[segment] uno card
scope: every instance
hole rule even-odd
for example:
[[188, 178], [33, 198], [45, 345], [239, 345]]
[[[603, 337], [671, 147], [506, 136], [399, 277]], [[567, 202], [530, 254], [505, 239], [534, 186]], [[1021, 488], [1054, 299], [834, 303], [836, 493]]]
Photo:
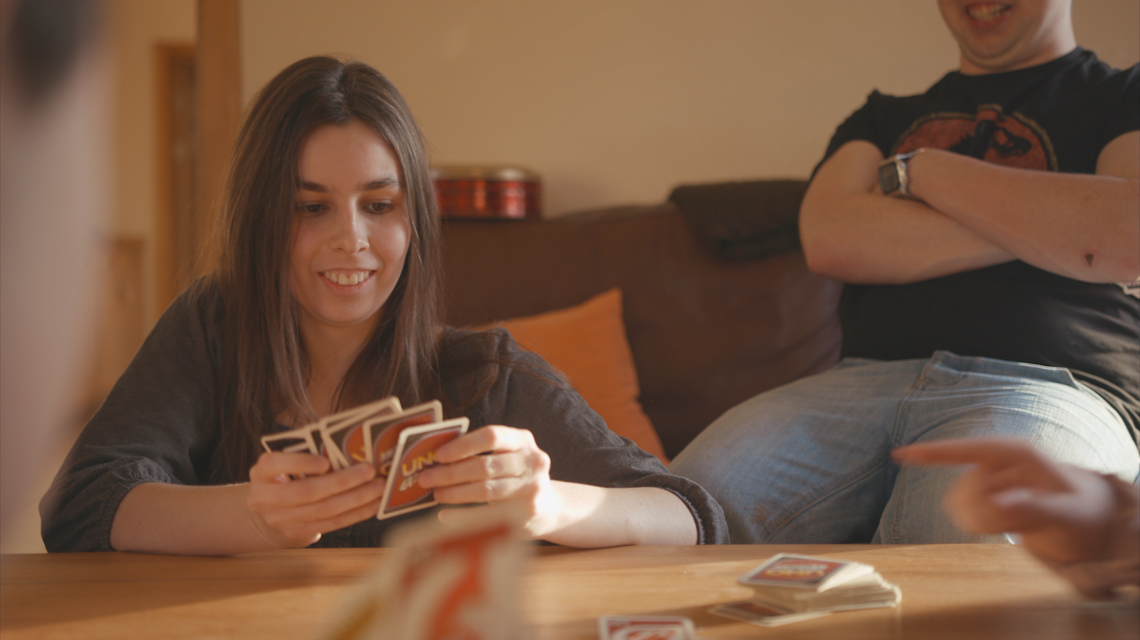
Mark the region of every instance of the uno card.
[[531, 546], [523, 542], [522, 516], [515, 505], [500, 504], [481, 508], [480, 517], [458, 525], [448, 525], [426, 518], [396, 526], [384, 543], [396, 552], [386, 556], [377, 569], [366, 576], [359, 587], [349, 592], [320, 638], [324, 640], [370, 640], [376, 638], [398, 638], [402, 640], [426, 640], [430, 638], [464, 638], [470, 640], [519, 640], [529, 636], [519, 608], [520, 582], [531, 553]]
[[709, 612], [726, 617], [747, 622], [761, 627], [773, 627], [828, 615], [830, 612], [789, 613], [766, 605], [748, 601], [742, 601], [717, 606], [709, 609]]
[[[333, 470], [339, 469], [338, 465], [339, 461], [330, 451], [323, 440], [320, 432], [319, 423], [312, 423], [300, 429], [295, 430], [291, 433], [305, 432], [307, 435], [306, 439], [310, 444], [308, 449], [310, 453], [326, 458], [330, 461]], [[298, 447], [296, 450], [301, 451]]]
[[367, 439], [363, 424], [369, 420], [397, 414], [401, 408], [396, 397], [390, 397], [320, 420], [320, 436], [328, 449], [335, 452], [339, 459], [333, 464], [340, 463], [339, 468], [345, 468], [357, 463], [371, 463], [371, 446]]
[[384, 407], [392, 407], [395, 412], [401, 412], [402, 408], [397, 397], [392, 396], [379, 400], [358, 406], [326, 416], [323, 420], [330, 424], [342, 422], [349, 419], [378, 410]]
[[[848, 574], [858, 563], [808, 556], [785, 554], [778, 554], [738, 579], [738, 583], [748, 586], [772, 586], [822, 590], [841, 573]], [[873, 570], [868, 564], [858, 566]]]
[[363, 423], [363, 439], [369, 443], [372, 450], [370, 461], [377, 467], [378, 477], [387, 478], [400, 435], [404, 429], [415, 426], [443, 422], [442, 405], [437, 399], [429, 402], [406, 409], [396, 414], [368, 420]]
[[278, 452], [288, 452], [307, 451], [315, 454], [318, 450], [313, 437], [313, 432], [305, 427], [280, 433], [266, 435], [261, 438], [261, 442], [265, 451], [269, 453]]
[[436, 505], [432, 490], [422, 488], [417, 481], [420, 470], [439, 464], [434, 457], [436, 449], [466, 433], [470, 422], [467, 418], [463, 417], [439, 423], [407, 427], [401, 431], [377, 518], [384, 519]]
[[696, 640], [697, 636], [692, 622], [689, 618], [680, 616], [604, 616], [599, 618], [599, 637], [603, 640]]
[[[321, 455], [321, 449], [316, 443], [319, 436], [314, 429], [308, 427], [264, 436], [261, 440], [263, 446], [267, 452], [308, 453]], [[308, 476], [300, 474], [296, 476], [290, 475], [291, 479], [301, 479]]]

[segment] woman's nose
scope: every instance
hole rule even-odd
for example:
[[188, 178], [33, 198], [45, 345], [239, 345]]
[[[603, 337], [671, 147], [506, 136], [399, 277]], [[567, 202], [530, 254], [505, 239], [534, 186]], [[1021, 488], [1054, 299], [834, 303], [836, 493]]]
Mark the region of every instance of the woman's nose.
[[368, 245], [367, 236], [361, 215], [355, 211], [355, 206], [343, 206], [338, 209], [335, 221], [335, 227], [332, 239], [332, 247], [337, 250], [354, 253], [367, 249]]

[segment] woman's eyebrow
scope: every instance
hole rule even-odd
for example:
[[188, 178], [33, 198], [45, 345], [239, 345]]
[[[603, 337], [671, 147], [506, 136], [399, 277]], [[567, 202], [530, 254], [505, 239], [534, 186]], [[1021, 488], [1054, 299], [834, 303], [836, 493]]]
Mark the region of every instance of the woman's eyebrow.
[[374, 180], [362, 186], [361, 191], [368, 191], [400, 186], [399, 185], [399, 180], [394, 177], [388, 177], [377, 180]]
[[[360, 191], [370, 191], [399, 186], [399, 179], [391, 177], [374, 180], [360, 186]], [[329, 188], [319, 183], [304, 181], [300, 181], [297, 189], [302, 190], [323, 193], [327, 193]]]

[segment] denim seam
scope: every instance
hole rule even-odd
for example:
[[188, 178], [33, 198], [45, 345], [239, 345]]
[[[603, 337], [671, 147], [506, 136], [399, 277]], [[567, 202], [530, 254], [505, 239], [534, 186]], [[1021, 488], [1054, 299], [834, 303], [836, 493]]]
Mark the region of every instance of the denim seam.
[[[891, 449], [903, 444], [904, 424], [909, 410], [909, 401], [933, 381], [927, 374], [929, 368], [937, 365], [934, 358], [922, 368], [917, 381], [911, 386], [910, 390], [900, 401], [891, 437]], [[897, 528], [900, 522], [900, 517], [902, 496], [900, 494], [891, 514], [891, 521], [888, 530], [889, 541], [884, 541], [880, 539], [880, 543], [892, 543], [900, 537]], [[898, 482], [897, 474], [890, 484], [884, 503], [884, 511], [891, 507], [891, 497]], [[880, 525], [883, 514], [880, 514]], [[888, 455], [887, 461], [888, 465], [890, 459]]]
[[[793, 521], [806, 511], [826, 500], [855, 483], [867, 477], [889, 463], [890, 458], [888, 456], [864, 471], [853, 476], [849, 480], [843, 481], [831, 490], [804, 504], [804, 506], [781, 519], [775, 527], [771, 528], [765, 538], [765, 542], [769, 541]], [[924, 385], [931, 381], [926, 375], [926, 367], [932, 366], [929, 362], [923, 369], [918, 379], [904, 398], [900, 401], [891, 435], [892, 448], [896, 446], [907, 402]], [[884, 504], [890, 501], [890, 493], [889, 491]]]
[[781, 519], [775, 527], [770, 528], [763, 543], [769, 543], [772, 538], [778, 534], [793, 521], [805, 512], [838, 493], [844, 489], [867, 477], [882, 467], [886, 460], [884, 460], [864, 471], [853, 476], [849, 480], [843, 481], [828, 492], [820, 494], [815, 498], [807, 502], [800, 508]]

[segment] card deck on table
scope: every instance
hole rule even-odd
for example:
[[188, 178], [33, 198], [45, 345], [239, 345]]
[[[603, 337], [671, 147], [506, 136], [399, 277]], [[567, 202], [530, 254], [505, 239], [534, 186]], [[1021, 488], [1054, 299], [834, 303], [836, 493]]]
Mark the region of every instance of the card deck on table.
[[462, 417], [444, 422], [403, 428], [399, 436], [377, 518], [384, 519], [437, 505], [432, 490], [423, 488], [417, 483], [419, 471], [436, 465], [435, 452], [442, 445], [453, 440], [466, 433], [470, 421]]
[[711, 613], [765, 627], [772, 627], [828, 615], [831, 612], [788, 613], [772, 607], [750, 601], [741, 601], [717, 606], [708, 610]]
[[368, 420], [363, 423], [363, 436], [372, 448], [370, 462], [376, 466], [378, 477], [386, 478], [402, 431], [410, 427], [442, 422], [442, 406], [438, 399], [403, 410], [397, 414]]
[[754, 587], [753, 603], [764, 605], [790, 613], [804, 613], [818, 611], [836, 611], [895, 606], [901, 601], [901, 593], [897, 586], [888, 582], [876, 571], [831, 586], [822, 591], [776, 587]]
[[599, 618], [599, 639], [604, 640], [696, 640], [697, 636], [692, 622], [689, 618], [680, 616], [604, 616]]
[[822, 591], [833, 585], [874, 571], [872, 566], [864, 564], [816, 557], [787, 554], [778, 554], [738, 579], [739, 584], [755, 587], [777, 587], [806, 589]]
[[[753, 589], [752, 606], [770, 609], [782, 614], [794, 615], [879, 607], [894, 607], [901, 601], [901, 593], [897, 586], [888, 582], [869, 564], [808, 556], [778, 554], [768, 561], [739, 578], [738, 582]], [[766, 620], [765, 626], [790, 622], [805, 618], [792, 618], [777, 620]], [[742, 614], [739, 607], [719, 612], [725, 615]]]
[[401, 410], [400, 402], [394, 396], [330, 416], [318, 422], [320, 435], [331, 454], [330, 458], [334, 464], [334, 469], [342, 469], [358, 463], [372, 463], [372, 450], [364, 424], [370, 420], [399, 414]]

